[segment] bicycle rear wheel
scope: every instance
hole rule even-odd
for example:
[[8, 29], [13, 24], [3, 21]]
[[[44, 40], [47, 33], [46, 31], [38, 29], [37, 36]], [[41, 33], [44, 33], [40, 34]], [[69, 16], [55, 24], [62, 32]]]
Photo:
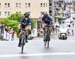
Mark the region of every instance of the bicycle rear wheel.
[[49, 41], [47, 41], [47, 48], [49, 48]]

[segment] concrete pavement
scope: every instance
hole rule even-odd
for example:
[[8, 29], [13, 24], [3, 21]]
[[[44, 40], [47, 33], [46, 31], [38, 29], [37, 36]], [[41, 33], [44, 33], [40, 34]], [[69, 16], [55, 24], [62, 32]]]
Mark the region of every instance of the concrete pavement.
[[[22, 48], [18, 47], [18, 41], [17, 40], [13, 41], [0, 41], [0, 59], [75, 59], [75, 36], [70, 36], [72, 35], [68, 36], [68, 39], [66, 40], [59, 40], [57, 36], [58, 35], [52, 35], [51, 38], [50, 44], [50, 48], [44, 48], [43, 39], [44, 38], [34, 38], [33, 40], [29, 40], [29, 42], [25, 45], [24, 50], [24, 54], [21, 54], [21, 49]], [[75, 31], [74, 32], [75, 34]]]
[[[24, 54], [22, 55], [20, 51], [21, 51], [21, 48], [17, 47], [18, 43], [17, 39], [16, 41], [0, 41], [0, 59], [14, 59], [12, 58], [17, 59], [51, 59], [49, 58], [54, 59], [75, 59], [75, 40], [73, 39], [71, 39], [71, 41], [69, 37], [68, 40], [57, 40], [59, 39], [56, 40], [52, 39], [50, 43], [50, 48], [49, 49], [45, 48], [44, 49], [43, 42], [43, 38], [35, 38], [34, 40], [30, 40], [26, 45], [24, 49]], [[75, 38], [74, 36], [71, 38]]]

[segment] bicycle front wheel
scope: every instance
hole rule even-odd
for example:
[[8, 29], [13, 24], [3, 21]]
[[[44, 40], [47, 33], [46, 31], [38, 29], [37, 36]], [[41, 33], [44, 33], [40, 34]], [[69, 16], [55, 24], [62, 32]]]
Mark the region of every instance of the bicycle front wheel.
[[21, 52], [23, 55], [24, 46], [25, 45], [22, 45]]
[[47, 48], [49, 48], [49, 41], [47, 41]]

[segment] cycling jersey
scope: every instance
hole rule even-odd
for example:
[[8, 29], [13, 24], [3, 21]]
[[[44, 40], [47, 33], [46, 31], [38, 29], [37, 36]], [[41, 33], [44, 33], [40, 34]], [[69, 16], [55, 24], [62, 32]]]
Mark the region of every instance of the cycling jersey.
[[[52, 21], [52, 20], [48, 15], [48, 18], [46, 18], [43, 16], [42, 20], [45, 24], [50, 25]], [[46, 19], [48, 20], [45, 20]]]
[[31, 19], [30, 18], [27, 20], [26, 21], [23, 17], [23, 19], [21, 19], [20, 24], [21, 24], [21, 28], [25, 28], [27, 25], [31, 25]]

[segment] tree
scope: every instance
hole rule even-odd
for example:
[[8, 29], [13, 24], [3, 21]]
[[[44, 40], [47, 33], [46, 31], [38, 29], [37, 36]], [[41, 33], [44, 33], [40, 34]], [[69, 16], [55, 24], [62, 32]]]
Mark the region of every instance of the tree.
[[[10, 16], [6, 18], [0, 20], [1, 23], [5, 24], [5, 25], [10, 27], [14, 29], [14, 31], [18, 32], [18, 25], [20, 20], [23, 16], [23, 15], [19, 13], [17, 14], [13, 14]], [[31, 18], [32, 25], [31, 23], [32, 30], [35, 26], [35, 22], [33, 18]]]
[[58, 17], [58, 21], [60, 25], [61, 24], [62, 18], [60, 17]]

